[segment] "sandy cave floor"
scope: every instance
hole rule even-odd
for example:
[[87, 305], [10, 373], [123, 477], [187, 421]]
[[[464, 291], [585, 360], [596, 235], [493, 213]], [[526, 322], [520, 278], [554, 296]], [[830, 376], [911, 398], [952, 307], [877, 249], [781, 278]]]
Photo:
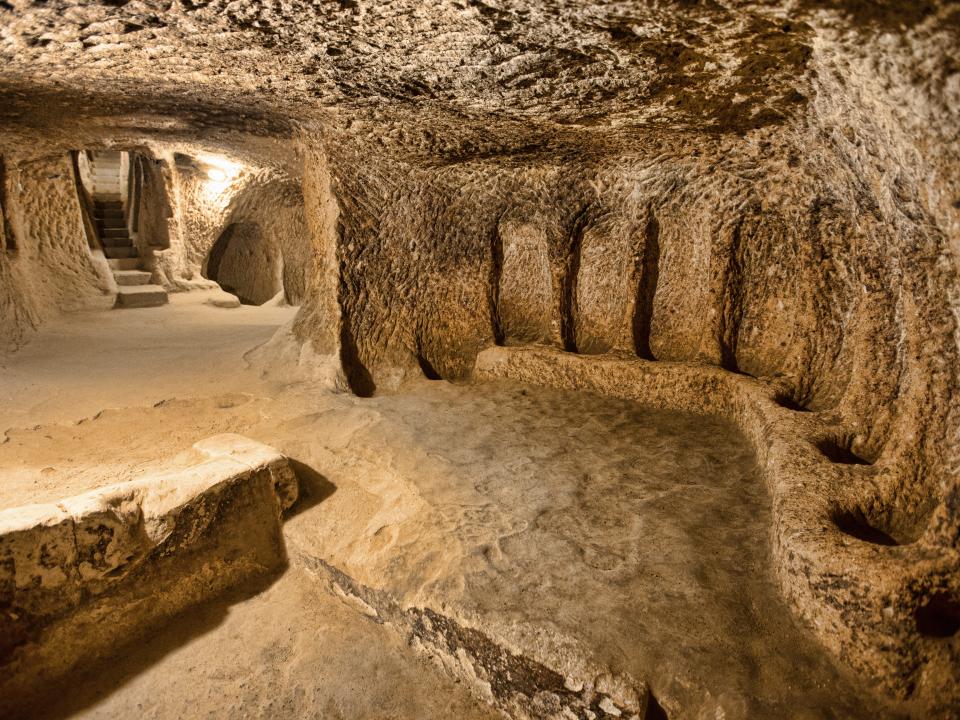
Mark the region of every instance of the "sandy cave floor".
[[473, 696], [467, 688], [439, 672], [425, 656], [414, 654], [399, 635], [375, 624], [330, 593], [304, 568], [292, 566], [259, 595], [241, 588], [235, 596], [196, 608], [147, 642], [122, 649], [109, 667], [97, 666], [50, 694], [52, 703], [30, 716], [36, 719], [66, 717], [159, 720], [179, 718], [245, 718], [282, 719], [319, 718], [341, 720], [364, 718], [492, 720], [500, 716]]
[[152, 467], [187, 461], [190, 443], [219, 432], [238, 432], [275, 446], [310, 471], [311, 491], [323, 499], [291, 517], [284, 527], [291, 567], [268, 588], [199, 610], [145, 646], [124, 651], [109, 672], [78, 678], [68, 706], [47, 708], [54, 717], [81, 710], [88, 717], [180, 717], [188, 707], [199, 717], [489, 717], [492, 712], [388, 628], [374, 624], [313, 578], [304, 559], [319, 558], [408, 606], [451, 607], [508, 637], [535, 638], [546, 647], [570, 647], [602, 667], [649, 682], [655, 695], [675, 698], [697, 714], [724, 708], [729, 717], [888, 717], [794, 622], [777, 594], [768, 564], [770, 509], [747, 446], [734, 429], [715, 420], [643, 409], [625, 401], [503, 382], [470, 387], [418, 380], [394, 395], [365, 400], [303, 384], [284, 386], [268, 379], [244, 358], [294, 315], [294, 308], [212, 308], [190, 293], [162, 308], [77, 314], [47, 326], [20, 352], [4, 359], [0, 395], [0, 507], [51, 500], [135, 476]]

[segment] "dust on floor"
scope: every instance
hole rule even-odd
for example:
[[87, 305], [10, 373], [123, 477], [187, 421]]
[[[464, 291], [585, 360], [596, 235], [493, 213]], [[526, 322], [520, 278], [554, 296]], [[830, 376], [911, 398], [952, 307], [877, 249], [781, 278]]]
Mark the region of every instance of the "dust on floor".
[[[3, 362], [0, 507], [47, 501], [134, 477], [151, 468], [189, 461], [190, 444], [218, 432], [237, 432], [279, 448], [329, 491], [323, 501], [287, 521], [285, 539], [298, 553], [320, 558], [406, 604], [458, 607], [506, 636], [537, 635], [544, 644], [574, 642], [601, 665], [649, 682], [658, 695], [695, 713], [725, 712], [729, 716], [842, 717], [882, 716], [875, 703], [798, 627], [778, 596], [768, 562], [769, 503], [745, 443], [732, 427], [711, 419], [639, 408], [628, 402], [504, 382], [465, 387], [424, 380], [410, 383], [395, 395], [362, 399], [309, 384], [284, 385], [251, 367], [245, 358], [294, 316], [292, 308], [215, 308], [176, 295], [172, 306], [131, 312], [88, 313], [45, 329], [30, 345]], [[489, 713], [447, 675], [432, 672], [398, 634], [356, 613], [295, 564], [267, 590], [197, 614], [198, 630], [176, 629], [120, 659], [105, 679], [75, 677], [77, 705], [92, 717], [181, 717], [185, 711], [211, 717], [482, 717]]]

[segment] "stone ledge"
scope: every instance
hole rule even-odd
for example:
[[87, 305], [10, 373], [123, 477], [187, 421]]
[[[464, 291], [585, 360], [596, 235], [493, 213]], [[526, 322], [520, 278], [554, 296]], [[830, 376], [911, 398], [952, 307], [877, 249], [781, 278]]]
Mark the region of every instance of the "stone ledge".
[[[135, 481], [109, 486], [53, 504], [27, 506], [0, 511], [0, 698], [26, 698], [39, 679], [55, 677], [150, 628], [152, 624], [237, 585], [273, 573], [286, 563], [281, 534], [281, 513], [297, 500], [297, 480], [287, 459], [276, 450], [238, 435], [226, 434], [212, 437], [193, 445], [202, 461], [186, 469], [148, 476]], [[16, 711], [0, 699], [0, 716]]]
[[544, 648], [523, 647], [500, 628], [488, 627], [482, 618], [468, 619], [454, 603], [440, 603], [440, 610], [425, 606], [401, 604], [389, 591], [366, 586], [308, 550], [294, 544], [291, 549], [292, 563], [304, 566], [345, 603], [378, 624], [385, 624], [404, 635], [411, 646], [435, 658], [447, 673], [465, 682], [480, 699], [501, 711], [506, 717], [533, 720], [544, 718], [621, 718], [628, 720], [655, 717], [647, 714], [654, 700], [646, 683], [626, 676], [611, 674], [609, 670], [594, 663], [572, 646], [549, 659], [541, 657]]

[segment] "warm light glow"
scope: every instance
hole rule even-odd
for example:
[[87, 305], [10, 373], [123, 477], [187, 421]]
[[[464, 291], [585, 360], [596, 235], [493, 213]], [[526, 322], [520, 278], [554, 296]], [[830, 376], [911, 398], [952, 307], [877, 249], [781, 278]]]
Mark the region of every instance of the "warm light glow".
[[244, 166], [225, 157], [217, 155], [203, 155], [199, 159], [206, 171], [207, 179], [204, 188], [204, 192], [209, 201], [216, 201], [234, 181], [244, 168]]

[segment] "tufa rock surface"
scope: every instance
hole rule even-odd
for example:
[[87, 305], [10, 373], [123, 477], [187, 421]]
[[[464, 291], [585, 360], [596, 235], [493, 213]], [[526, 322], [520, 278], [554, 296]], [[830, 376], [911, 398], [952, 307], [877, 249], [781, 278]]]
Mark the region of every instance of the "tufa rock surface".
[[[444, 0], [440, 2], [156, 0], [105, 2], [7, 0], [0, 3], [0, 215], [0, 327], [4, 349], [16, 348], [54, 312], [95, 302], [106, 290], [96, 246], [86, 236], [68, 151], [111, 146], [160, 163], [142, 173], [162, 211], [145, 216], [144, 232], [155, 244], [150, 267], [168, 289], [211, 288], [214, 276], [250, 303], [284, 295], [302, 307], [286, 338], [288, 355], [328, 367], [360, 397], [390, 392], [411, 376], [467, 381], [477, 372], [619, 395], [654, 405], [725, 415], [751, 440], [773, 498], [773, 561], [784, 598], [841, 662], [920, 714], [956, 717], [960, 703], [960, 156], [960, 8], [955, 2], [687, 0], [563, 2]], [[211, 155], [238, 168], [218, 187], [209, 171]]]

